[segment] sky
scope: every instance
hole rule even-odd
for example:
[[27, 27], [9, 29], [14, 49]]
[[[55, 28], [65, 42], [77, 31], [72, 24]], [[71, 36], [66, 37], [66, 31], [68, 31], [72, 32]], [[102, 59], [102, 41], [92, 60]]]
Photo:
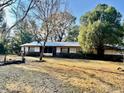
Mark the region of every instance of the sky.
[[[124, 4], [124, 0], [69, 0], [69, 6], [72, 13], [77, 19], [76, 22], [78, 25], [80, 22], [80, 17], [86, 13], [86, 12], [91, 11], [94, 7], [95, 9], [96, 5], [100, 4], [104, 4], [104, 3], [109, 5], [112, 6], [113, 6], [124, 16]], [[122, 19], [124, 19], [124, 17], [123, 17]]]
[[[68, 0], [69, 4], [69, 8], [73, 15], [77, 18], [76, 23], [77, 24], [81, 23], [80, 22], [80, 17], [86, 13], [86, 12], [91, 11], [94, 7], [95, 9], [96, 5], [105, 3], [106, 4], [111, 5], [109, 6], [114, 6], [122, 15], [123, 17], [124, 15], [124, 0]], [[13, 21], [12, 16], [8, 11], [7, 9], [7, 14], [6, 14], [8, 25], [11, 26], [13, 24], [14, 20]], [[122, 18], [123, 20], [124, 18], [124, 17]]]

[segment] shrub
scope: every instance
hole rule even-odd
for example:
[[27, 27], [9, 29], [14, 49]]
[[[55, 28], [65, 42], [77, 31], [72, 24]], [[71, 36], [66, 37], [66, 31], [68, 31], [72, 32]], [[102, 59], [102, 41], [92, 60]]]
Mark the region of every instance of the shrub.
[[0, 45], [0, 54], [4, 54], [4, 46], [1, 42]]

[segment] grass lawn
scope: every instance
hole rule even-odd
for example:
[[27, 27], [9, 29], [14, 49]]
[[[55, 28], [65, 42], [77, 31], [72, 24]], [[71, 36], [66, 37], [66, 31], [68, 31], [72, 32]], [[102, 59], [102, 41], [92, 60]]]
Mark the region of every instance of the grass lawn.
[[[42, 63], [39, 63], [34, 61], [39, 59], [38, 58], [28, 57], [26, 57], [26, 63], [24, 64], [19, 64], [3, 66], [0, 67], [0, 93], [124, 93], [124, 72], [121, 72], [116, 69], [119, 67], [124, 67], [124, 63], [116, 63], [101, 61], [90, 60], [74, 59], [51, 58], [45, 58], [43, 59], [47, 61]], [[8, 57], [16, 59], [16, 56], [10, 56]]]

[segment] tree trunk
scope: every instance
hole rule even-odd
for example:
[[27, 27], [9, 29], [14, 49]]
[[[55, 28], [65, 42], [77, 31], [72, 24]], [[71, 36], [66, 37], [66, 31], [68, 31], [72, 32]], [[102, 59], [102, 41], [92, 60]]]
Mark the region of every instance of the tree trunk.
[[46, 41], [43, 43], [42, 50], [40, 52], [40, 61], [43, 61], [43, 55], [45, 47]]
[[23, 51], [21, 53], [22, 58], [22, 62], [25, 63], [25, 55]]
[[6, 59], [7, 55], [5, 54], [4, 58], [4, 62], [5, 64], [7, 60]]
[[99, 57], [103, 57], [104, 55], [104, 47], [98, 47], [97, 50], [97, 54]]
[[40, 53], [40, 61], [42, 61], [43, 57], [43, 55], [45, 47], [43, 46], [42, 45], [42, 49]]
[[58, 37], [60, 38], [56, 41], [58, 42], [62, 42], [62, 37]]

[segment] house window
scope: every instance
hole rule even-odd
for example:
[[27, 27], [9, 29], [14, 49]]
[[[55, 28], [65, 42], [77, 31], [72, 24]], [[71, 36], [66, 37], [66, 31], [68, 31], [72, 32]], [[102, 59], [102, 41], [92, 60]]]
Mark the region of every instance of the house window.
[[70, 53], [76, 53], [76, 48], [70, 48]]
[[35, 52], [35, 47], [30, 47], [30, 52]]
[[62, 48], [62, 53], [68, 53], [68, 48]]
[[40, 47], [35, 47], [35, 52], [40, 52]]
[[82, 51], [82, 49], [81, 48], [77, 48], [76, 51], [78, 53]]

